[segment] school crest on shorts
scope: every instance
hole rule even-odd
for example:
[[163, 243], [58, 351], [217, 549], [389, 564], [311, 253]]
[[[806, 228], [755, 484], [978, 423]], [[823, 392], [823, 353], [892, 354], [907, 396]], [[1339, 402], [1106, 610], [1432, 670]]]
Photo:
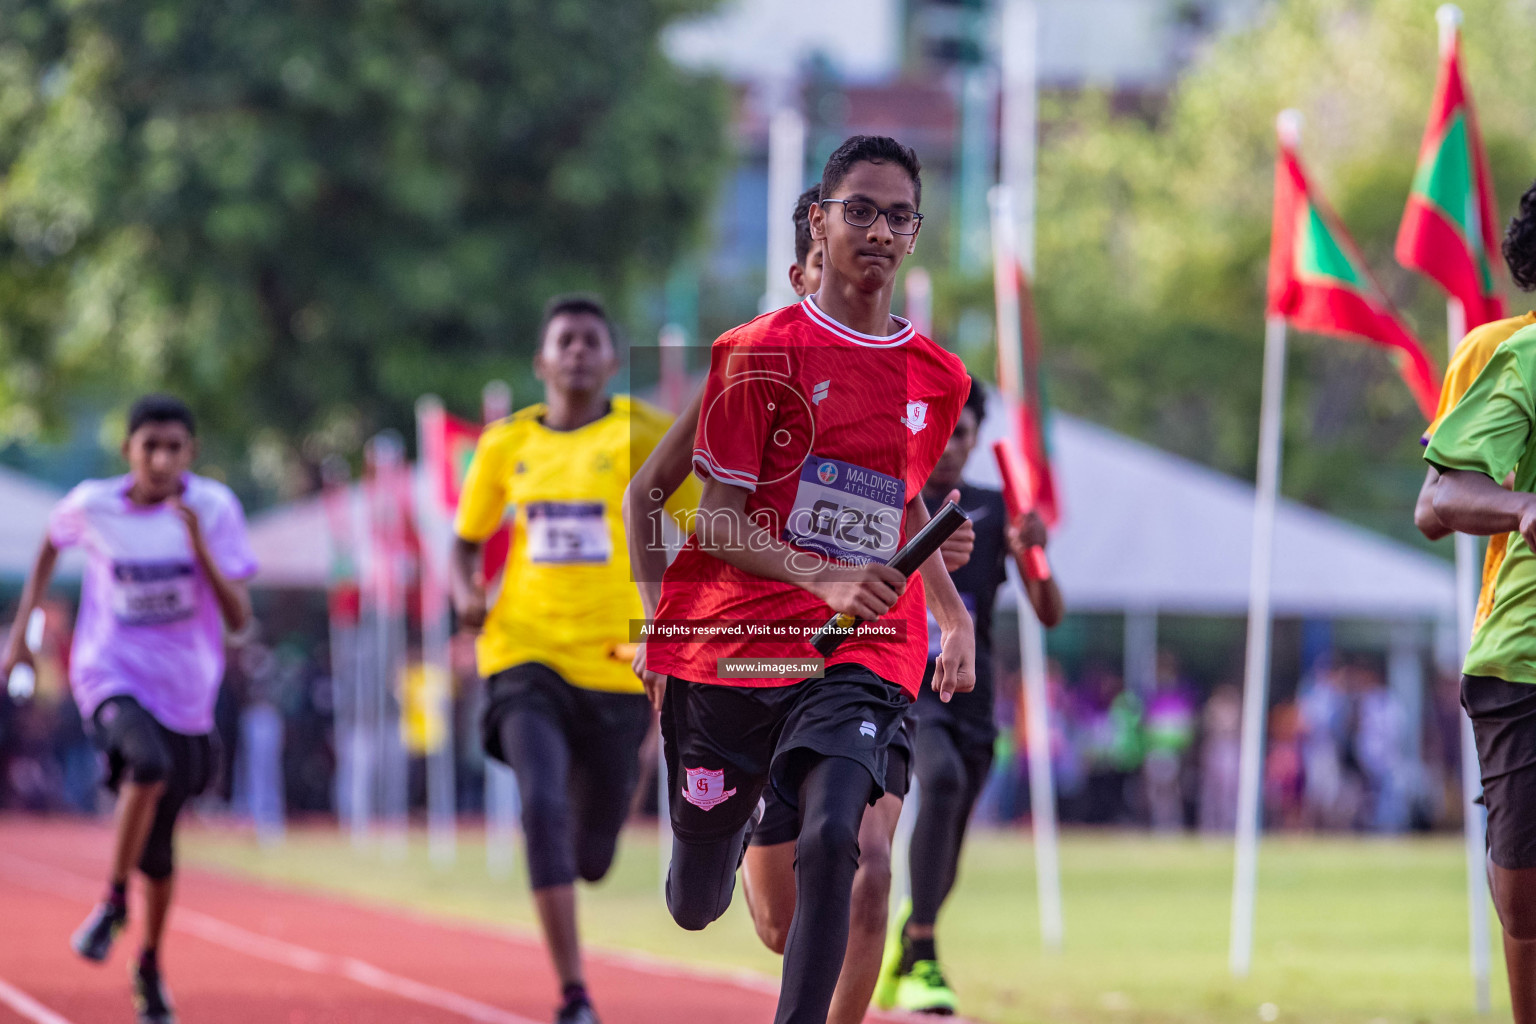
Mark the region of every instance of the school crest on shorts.
[[929, 405], [924, 401], [911, 401], [906, 404], [906, 414], [901, 422], [915, 435], [927, 426], [926, 418]]
[[699, 768], [688, 768], [686, 772], [686, 780], [683, 792], [684, 799], [701, 809], [707, 811], [728, 799], [738, 791], [734, 788], [725, 791], [724, 771]]

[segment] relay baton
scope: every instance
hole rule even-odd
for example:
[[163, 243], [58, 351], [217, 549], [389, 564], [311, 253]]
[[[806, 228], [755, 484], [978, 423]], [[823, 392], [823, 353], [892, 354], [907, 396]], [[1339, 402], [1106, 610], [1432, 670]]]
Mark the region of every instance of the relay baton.
[[[1029, 509], [1022, 507], [1020, 496], [1026, 492], [1016, 467], [1013, 455], [1006, 442], [1000, 440], [993, 443], [992, 447], [1001, 474], [1006, 509], [1010, 521], [1015, 521]], [[1039, 581], [1052, 579], [1052, 571], [1044, 549], [1038, 546], [1030, 546], [1025, 552], [1023, 569], [1027, 578]]]
[[[906, 577], [910, 577], [968, 518], [960, 506], [951, 501], [946, 503], [932, 519], [898, 551], [888, 564]], [[839, 613], [833, 615], [810, 642], [822, 656], [830, 656], [850, 634], [859, 621], [855, 616]]]

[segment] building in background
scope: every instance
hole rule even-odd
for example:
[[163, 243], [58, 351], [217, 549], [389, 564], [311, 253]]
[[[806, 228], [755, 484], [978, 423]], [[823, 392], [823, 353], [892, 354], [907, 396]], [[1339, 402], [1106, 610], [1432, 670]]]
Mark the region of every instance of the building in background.
[[[768, 122], [773, 112], [788, 104], [802, 112], [807, 124], [806, 185], [839, 141], [851, 134], [890, 134], [915, 147], [925, 163], [924, 209], [938, 230], [926, 233], [917, 262], [967, 273], [984, 273], [987, 259], [985, 190], [996, 177], [996, 33], [1002, 0], [839, 0], [832, 19], [827, 4], [811, 0], [732, 0], [708, 16], [677, 24], [664, 37], [669, 55], [684, 66], [716, 71], [734, 86], [736, 165], [721, 189], [702, 257], [678, 270], [655, 311], [657, 321], [681, 324], [694, 345], [759, 312], [765, 283]], [[1127, 111], [1154, 111], [1178, 74], [1217, 34], [1237, 30], [1259, 15], [1266, 0], [1036, 0], [1040, 84], [1046, 91], [1108, 90]]]

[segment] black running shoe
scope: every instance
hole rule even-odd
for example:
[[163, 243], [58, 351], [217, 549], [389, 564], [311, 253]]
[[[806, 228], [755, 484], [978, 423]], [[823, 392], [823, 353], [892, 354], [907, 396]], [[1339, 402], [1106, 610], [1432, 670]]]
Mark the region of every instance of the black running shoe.
[[138, 1017], [138, 1024], [175, 1024], [176, 1017], [157, 967], [146, 965], [142, 961], [135, 964], [131, 970], [134, 1003]]
[[558, 1012], [555, 1018], [555, 1024], [602, 1024], [588, 1000], [582, 999], [577, 1001], [567, 1002]]
[[90, 961], [99, 963], [105, 960], [115, 939], [125, 926], [127, 921], [126, 907], [105, 899], [95, 907], [88, 918], [76, 931], [71, 939], [71, 947], [81, 956]]

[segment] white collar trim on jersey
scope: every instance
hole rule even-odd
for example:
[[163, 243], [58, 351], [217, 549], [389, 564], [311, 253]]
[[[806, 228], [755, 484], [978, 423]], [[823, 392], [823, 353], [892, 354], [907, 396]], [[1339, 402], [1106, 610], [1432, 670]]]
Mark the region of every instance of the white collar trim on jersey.
[[812, 296], [807, 296], [801, 304], [812, 321], [851, 342], [867, 347], [887, 348], [902, 345], [915, 336], [915, 331], [910, 322], [893, 314], [892, 318], [902, 325], [901, 329], [893, 335], [884, 336], [872, 335], [854, 331], [838, 322], [829, 315], [819, 309]]

